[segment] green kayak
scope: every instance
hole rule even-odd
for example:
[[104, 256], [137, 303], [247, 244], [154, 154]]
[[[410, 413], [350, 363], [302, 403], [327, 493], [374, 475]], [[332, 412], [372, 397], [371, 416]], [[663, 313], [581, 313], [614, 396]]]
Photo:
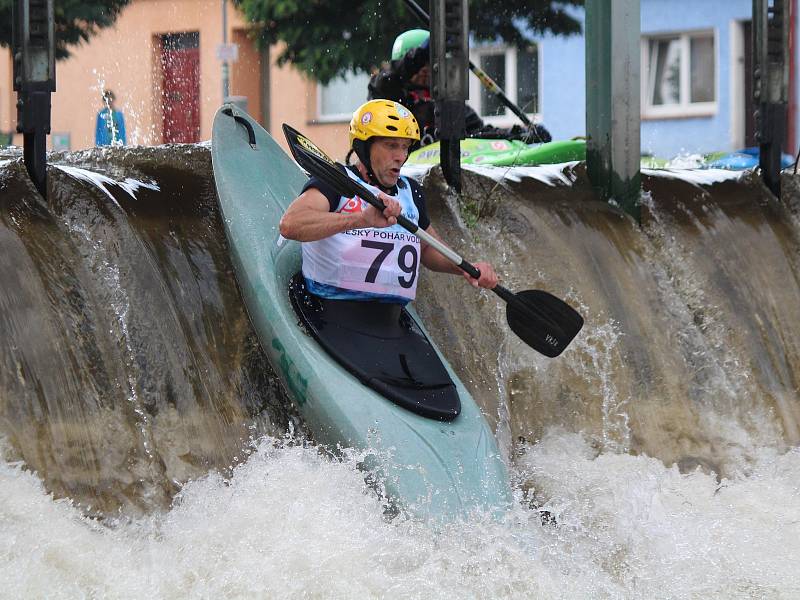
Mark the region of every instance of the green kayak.
[[[308, 178], [269, 134], [248, 115], [230, 103], [218, 110], [213, 124], [212, 157], [215, 182], [236, 276], [251, 320], [260, 342], [297, 406], [316, 442], [331, 448], [355, 448], [366, 452], [365, 464], [373, 471], [378, 488], [392, 505], [425, 519], [448, 520], [479, 511], [500, 512], [512, 501], [507, 471], [492, 432], [476, 403], [433, 344], [412, 309], [373, 315], [358, 309], [359, 323], [350, 322], [354, 310], [340, 303], [328, 310], [309, 298], [302, 288], [300, 244], [279, 235], [279, 220]], [[364, 323], [371, 323], [375, 330], [363, 331]]]
[[[471, 164], [493, 166], [529, 166], [585, 160], [586, 150], [585, 139], [555, 141], [541, 144], [529, 144], [516, 140], [467, 138], [461, 141], [460, 147], [463, 164]], [[440, 144], [436, 142], [411, 153], [407, 165], [432, 165], [439, 164]]]
[[[562, 140], [539, 144], [529, 144], [516, 140], [468, 138], [460, 142], [461, 164], [468, 164], [503, 167], [516, 166], [532, 166], [586, 160], [586, 143], [584, 139]], [[734, 152], [722, 151], [700, 154], [677, 156], [672, 159], [666, 159], [649, 155], [641, 155], [640, 166], [645, 169], [706, 169], [711, 168], [735, 170], [751, 169], [758, 165], [757, 147]], [[439, 164], [440, 148], [439, 142], [435, 142], [411, 153], [408, 160], [409, 165], [431, 166]], [[782, 168], [788, 168], [793, 162], [793, 156], [783, 155]]]

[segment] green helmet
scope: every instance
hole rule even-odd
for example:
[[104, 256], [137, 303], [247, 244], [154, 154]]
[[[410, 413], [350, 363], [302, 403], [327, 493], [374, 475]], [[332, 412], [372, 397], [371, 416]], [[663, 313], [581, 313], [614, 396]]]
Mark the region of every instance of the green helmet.
[[409, 50], [421, 46], [425, 41], [429, 39], [430, 35], [429, 31], [420, 29], [412, 29], [400, 34], [395, 40], [392, 48], [391, 59], [396, 60], [401, 59]]

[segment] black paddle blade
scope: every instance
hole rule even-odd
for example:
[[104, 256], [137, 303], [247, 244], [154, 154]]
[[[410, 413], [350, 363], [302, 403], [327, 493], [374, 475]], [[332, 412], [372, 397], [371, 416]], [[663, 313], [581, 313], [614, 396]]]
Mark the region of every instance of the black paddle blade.
[[344, 167], [336, 162], [320, 149], [306, 137], [284, 122], [283, 130], [295, 161], [306, 171], [311, 175], [317, 177], [333, 187], [335, 191], [346, 197], [356, 196], [356, 184], [344, 171]]
[[509, 328], [527, 344], [539, 352], [549, 357], [555, 357], [561, 354], [581, 329], [584, 321], [580, 314], [562, 300], [542, 290], [526, 290], [514, 294], [514, 299], [508, 302], [506, 315]]

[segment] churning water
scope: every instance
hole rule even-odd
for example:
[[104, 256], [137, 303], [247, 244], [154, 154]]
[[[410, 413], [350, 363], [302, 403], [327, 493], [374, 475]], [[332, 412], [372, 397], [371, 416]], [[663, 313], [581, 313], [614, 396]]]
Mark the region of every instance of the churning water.
[[512, 465], [516, 506], [500, 521], [484, 515], [441, 526], [385, 516], [383, 503], [365, 482], [357, 452], [334, 457], [303, 441], [302, 427], [255, 339], [237, 291], [216, 206], [208, 147], [200, 145], [141, 149], [107, 149], [52, 157], [49, 202], [38, 199], [16, 154], [0, 158], [0, 176], [0, 597], [97, 598], [407, 597], [554, 598], [800, 598], [800, 429], [797, 370], [800, 360], [800, 234], [793, 194], [778, 203], [750, 175], [646, 172], [642, 228], [593, 197], [580, 164], [529, 170], [467, 171], [462, 199], [447, 196], [436, 172], [424, 178], [433, 219], [444, 238], [469, 258], [491, 260], [511, 289], [542, 288], [568, 299], [586, 318], [585, 329], [562, 358], [544, 359], [507, 334], [502, 309], [490, 294], [473, 292], [457, 278], [425, 276], [417, 306], [437, 342], [485, 410]]

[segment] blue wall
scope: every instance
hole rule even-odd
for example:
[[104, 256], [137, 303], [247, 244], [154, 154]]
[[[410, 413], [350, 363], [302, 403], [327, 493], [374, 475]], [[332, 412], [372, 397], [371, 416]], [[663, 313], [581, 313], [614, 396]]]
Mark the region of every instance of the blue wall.
[[[567, 37], [548, 35], [540, 38], [541, 64], [541, 102], [540, 106], [543, 122], [551, 133], [554, 139], [566, 139], [576, 136], [584, 136], [586, 131], [585, 120], [585, 50], [584, 39], [582, 35]], [[584, 23], [583, 10], [571, 10], [570, 14]]]
[[[713, 29], [715, 33], [717, 60], [717, 112], [712, 116], [699, 118], [644, 120], [641, 127], [642, 150], [667, 158], [683, 153], [708, 152], [718, 150], [733, 150], [731, 136], [730, 68], [731, 64], [731, 25], [733, 21], [751, 20], [752, 0], [641, 0], [641, 27], [643, 35], [701, 29]], [[549, 35], [540, 38], [542, 90], [541, 108], [543, 121], [556, 139], [564, 139], [585, 133], [585, 49], [583, 36], [563, 37]], [[583, 10], [571, 13], [583, 22]], [[797, 44], [798, 62], [800, 66], [800, 44]], [[800, 124], [798, 124], [798, 138], [800, 141]], [[797, 84], [800, 93], [800, 80]]]
[[683, 152], [693, 153], [720, 150], [733, 150], [731, 139], [730, 65], [731, 61], [731, 22], [735, 20], [750, 20], [752, 13], [752, 0], [641, 0], [642, 35], [646, 34], [696, 29], [713, 29], [715, 33], [717, 61], [717, 113], [711, 117], [663, 120], [643, 120], [641, 130], [642, 150], [651, 152], [659, 156], [670, 157]]

